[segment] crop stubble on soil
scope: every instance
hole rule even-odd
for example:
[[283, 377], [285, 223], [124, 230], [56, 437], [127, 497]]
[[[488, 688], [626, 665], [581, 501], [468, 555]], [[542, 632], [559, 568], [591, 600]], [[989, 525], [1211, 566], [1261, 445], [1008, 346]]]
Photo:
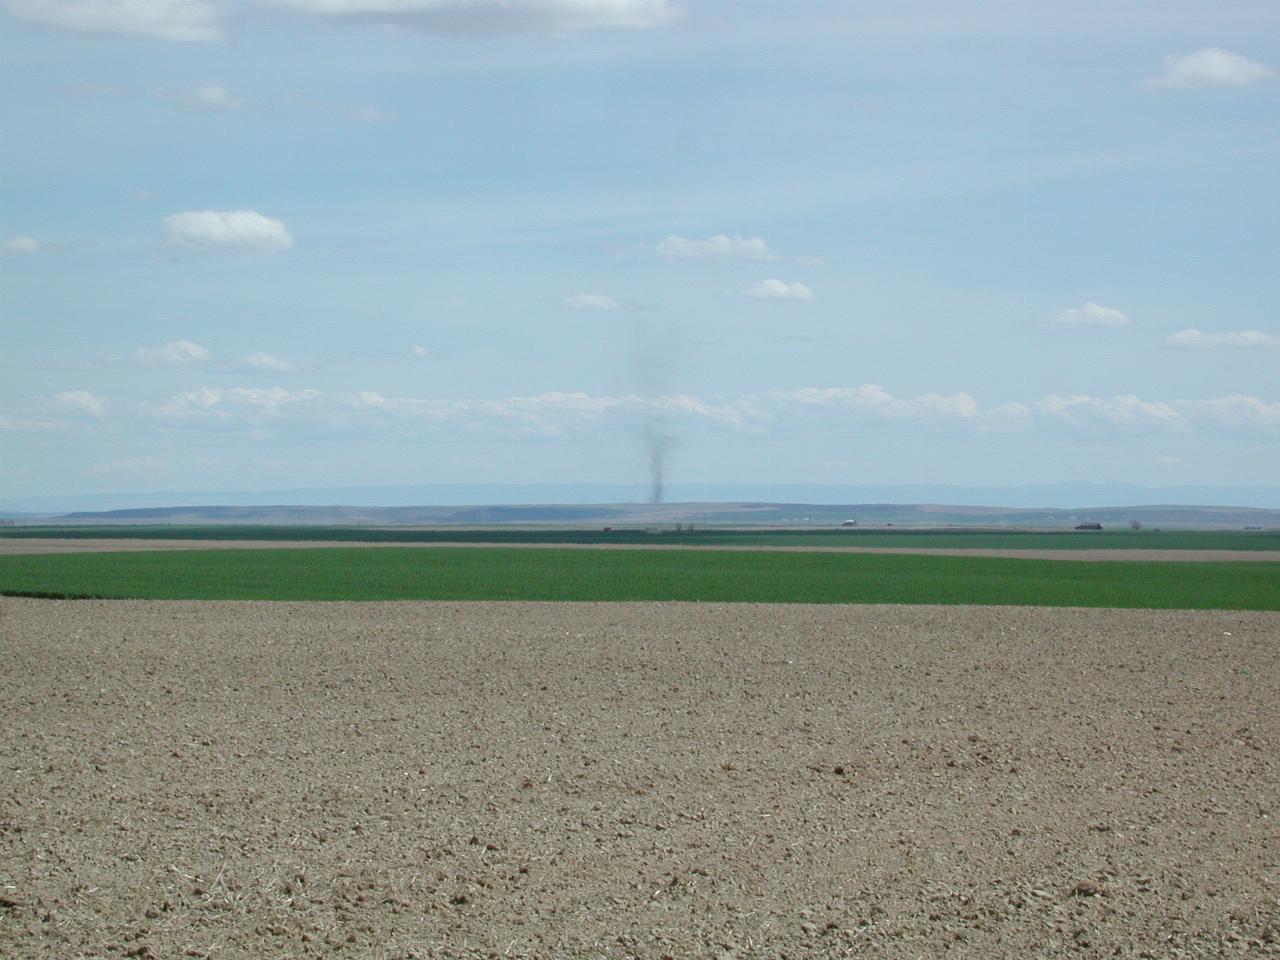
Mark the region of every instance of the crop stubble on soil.
[[612, 957], [1252, 956], [1280, 953], [1279, 614], [1012, 608], [483, 603], [323, 604], [1, 600], [0, 691], [7, 708], [0, 749], [0, 956], [13, 957], [131, 956]]

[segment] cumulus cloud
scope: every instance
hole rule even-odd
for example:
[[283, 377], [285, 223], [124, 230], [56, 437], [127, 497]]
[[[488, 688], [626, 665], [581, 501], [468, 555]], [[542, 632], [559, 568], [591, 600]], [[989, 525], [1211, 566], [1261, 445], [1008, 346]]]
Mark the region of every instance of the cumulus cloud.
[[1194, 328], [1190, 328], [1169, 336], [1165, 342], [1169, 346], [1178, 348], [1199, 349], [1206, 349], [1218, 347], [1230, 347], [1264, 349], [1280, 348], [1280, 336], [1253, 330], [1206, 333]]
[[135, 352], [136, 359], [145, 363], [185, 364], [208, 359], [211, 355], [209, 350], [204, 346], [186, 339], [179, 339], [160, 346], [138, 348]]
[[[143, 407], [171, 425], [205, 429], [234, 429], [284, 423], [345, 431], [389, 431], [399, 436], [448, 433], [555, 439], [592, 434], [620, 436], [660, 417], [666, 429], [677, 431], [725, 431], [755, 435], [773, 430], [820, 430], [839, 435], [848, 430], [918, 431], [933, 435], [968, 437], [997, 432], [1039, 432], [1094, 440], [1117, 437], [1201, 434], [1215, 438], [1227, 431], [1248, 435], [1280, 435], [1280, 402], [1243, 394], [1197, 400], [1142, 397], [1131, 393], [1108, 395], [1050, 393], [1037, 399], [1011, 400], [984, 405], [966, 391], [897, 395], [879, 384], [782, 389], [725, 397], [672, 394], [648, 396], [560, 391], [492, 398], [437, 398], [388, 395], [375, 390], [325, 395], [314, 389], [200, 387], [176, 394], [161, 403]], [[23, 420], [12, 418], [0, 424], [5, 429], [51, 429], [71, 427], [73, 421], [39, 420], [35, 409]], [[59, 401], [66, 409], [95, 416], [92, 397]]]
[[56, 395], [55, 400], [58, 406], [66, 410], [86, 415], [95, 418], [101, 418], [105, 412], [105, 400], [85, 390], [74, 390], [60, 393]]
[[1089, 301], [1083, 307], [1067, 309], [1053, 318], [1053, 322], [1060, 326], [1081, 327], [1095, 327], [1114, 328], [1128, 325], [1131, 321], [1130, 317], [1116, 308], [1102, 306]]
[[1141, 398], [1133, 394], [1124, 394], [1107, 397], [1079, 394], [1064, 396], [1052, 394], [1032, 404], [1033, 414], [1049, 422], [1095, 432], [1118, 427], [1126, 432], [1157, 430], [1193, 431], [1199, 429], [1280, 430], [1280, 402], [1273, 403], [1252, 395], [1232, 395], [1201, 400], [1162, 400]]
[[19, 414], [15, 415], [0, 411], [0, 430], [15, 432], [41, 432], [65, 429], [67, 424], [63, 421], [52, 418], [39, 416], [31, 416]]
[[1199, 429], [1280, 430], [1280, 403], [1272, 403], [1255, 396], [1238, 395], [1200, 400], [1159, 400], [1124, 394], [1111, 396], [1051, 394], [1031, 402], [1007, 401], [985, 409], [967, 392], [897, 397], [877, 384], [866, 384], [855, 387], [834, 387], [771, 391], [756, 398], [743, 398], [766, 419], [798, 426], [814, 420], [803, 411], [824, 411], [827, 418], [856, 417], [862, 423], [880, 422], [931, 429], [996, 430], [1061, 429], [1086, 432], [1091, 436], [1124, 433], [1159, 431], [1189, 432]]
[[347, 111], [349, 119], [359, 123], [379, 123], [395, 119], [395, 114], [370, 105], [363, 105]]
[[288, 250], [295, 244], [293, 238], [283, 222], [251, 210], [215, 211], [203, 210], [177, 213], [166, 217], [164, 222], [167, 235], [171, 243], [195, 248], [272, 252]]
[[17, 255], [27, 255], [39, 253], [43, 248], [43, 244], [35, 237], [21, 235], [8, 238], [3, 245], [6, 253]]
[[564, 306], [575, 309], [590, 310], [615, 310], [620, 308], [620, 304], [610, 296], [603, 294], [578, 292], [564, 298], [561, 302]]
[[255, 371], [281, 373], [292, 373], [297, 371], [296, 365], [264, 352], [255, 352], [243, 358], [242, 365]]
[[448, 399], [428, 399], [407, 397], [389, 398], [376, 391], [363, 390], [349, 397], [346, 402], [347, 408], [359, 414], [373, 414], [417, 422], [433, 427], [452, 422], [473, 428], [478, 426], [472, 412], [479, 401]]
[[475, 401], [467, 407], [470, 418], [522, 434], [556, 436], [561, 435], [567, 430], [597, 420], [627, 404], [633, 398], [621, 398], [605, 396], [592, 396], [582, 392], [552, 391], [532, 396]]
[[175, 394], [163, 403], [150, 407], [153, 413], [165, 419], [178, 420], [228, 422], [240, 414], [252, 421], [276, 414], [291, 406], [309, 404], [321, 397], [320, 391], [312, 389], [290, 391], [280, 387], [258, 388], [236, 387], [227, 389], [205, 386]]
[[410, 354], [416, 357], [426, 357], [430, 355], [430, 351], [426, 347], [419, 345], [414, 345], [410, 347]]
[[657, 245], [656, 252], [661, 256], [669, 258], [774, 260], [778, 258], [762, 237], [729, 236], [724, 234], [717, 234], [705, 239], [693, 239], [678, 235], [670, 235]]
[[753, 398], [746, 397], [733, 400], [709, 400], [690, 395], [680, 395], [662, 396], [638, 401], [647, 409], [674, 420], [683, 415], [698, 420], [716, 423], [741, 430], [758, 428], [770, 419], [769, 414], [761, 409]]
[[683, 8], [672, 0], [491, 0], [272, 0], [276, 5], [341, 21], [384, 23], [434, 33], [471, 34], [560, 34], [612, 28], [653, 28], [673, 22], [683, 16]]
[[290, 391], [280, 387], [260, 388], [236, 387], [220, 392], [221, 396], [217, 402], [225, 402], [232, 405], [249, 406], [273, 411], [283, 406], [313, 401], [320, 396], [319, 391], [312, 389]]
[[793, 406], [810, 407], [828, 407], [868, 414], [888, 420], [921, 422], [942, 420], [963, 421], [976, 421], [980, 415], [977, 403], [969, 394], [963, 392], [947, 395], [931, 393], [909, 398], [895, 397], [878, 384], [866, 384], [857, 387], [805, 388], [787, 391], [779, 390], [771, 391], [765, 396], [769, 401]]
[[247, 105], [245, 100], [232, 94], [229, 90], [220, 84], [210, 82], [200, 85], [181, 98], [182, 102], [193, 107], [209, 110], [241, 110]]
[[[981, 412], [976, 401], [968, 393], [927, 394], [906, 398], [894, 397], [877, 384], [846, 388], [806, 388], [727, 398], [674, 394], [645, 397], [634, 395], [590, 395], [582, 392], [552, 391], [536, 395], [474, 400], [434, 400], [400, 397], [391, 399], [371, 390], [355, 394], [348, 401], [350, 409], [415, 421], [433, 429], [452, 424], [471, 429], [513, 430], [523, 434], [555, 436], [594, 426], [617, 430], [620, 424], [645, 422], [658, 415], [671, 427], [698, 427], [727, 429], [739, 432], [758, 432], [777, 422], [799, 427], [808, 423], [855, 418], [861, 421], [923, 426], [952, 425], [985, 426], [999, 417]], [[813, 420], [821, 409], [822, 420]]]
[[1280, 430], [1280, 402], [1269, 403], [1256, 396], [1242, 395], [1231, 395], [1225, 397], [1215, 398], [1195, 404], [1195, 412], [1223, 426], [1238, 428], [1260, 428], [1270, 430]]
[[771, 278], [752, 284], [742, 292], [744, 296], [760, 300], [811, 300], [815, 298], [814, 292], [805, 284], [797, 282], [788, 282]]
[[1149, 88], [1182, 89], [1212, 86], [1247, 86], [1273, 78], [1277, 74], [1270, 67], [1233, 52], [1210, 46], [1185, 55], [1171, 55], [1166, 58], [1166, 69], [1163, 75], [1147, 80], [1144, 85]]
[[660, 414], [670, 422], [749, 429], [754, 413], [749, 401], [719, 401], [684, 395], [654, 397], [593, 395], [578, 391], [549, 391], [541, 394], [490, 399], [423, 399], [406, 397], [388, 398], [375, 391], [362, 391], [347, 399], [350, 410], [390, 417], [404, 423], [414, 423], [434, 430], [452, 425], [470, 431], [481, 431], [528, 436], [557, 437], [593, 427], [615, 430], [628, 423], [634, 425]]
[[214, 388], [203, 386], [193, 390], [180, 392], [171, 398], [170, 403], [179, 407], [206, 409], [211, 408], [222, 400], [222, 391]]
[[213, 41], [223, 36], [216, 7], [206, 0], [0, 0], [7, 11], [18, 18], [76, 32], [96, 34], [132, 36], [181, 42]]
[[1108, 398], [1081, 394], [1062, 396], [1052, 394], [1035, 403], [1034, 409], [1045, 416], [1076, 426], [1104, 425], [1123, 426], [1166, 426], [1186, 428], [1189, 424], [1183, 414], [1174, 405], [1164, 401], [1146, 401], [1132, 394], [1120, 395]]

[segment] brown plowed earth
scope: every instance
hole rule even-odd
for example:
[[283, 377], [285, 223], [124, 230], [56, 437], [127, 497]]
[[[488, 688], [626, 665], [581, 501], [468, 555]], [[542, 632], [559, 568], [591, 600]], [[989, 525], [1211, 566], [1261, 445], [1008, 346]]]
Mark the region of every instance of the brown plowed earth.
[[0, 597], [0, 955], [9, 958], [148, 957], [602, 958], [719, 957], [1252, 957], [1280, 953], [1280, 614], [1024, 608], [645, 604], [52, 602]]
[[557, 549], [747, 551], [900, 554], [991, 557], [1102, 562], [1138, 561], [1173, 562], [1280, 562], [1280, 551], [1141, 549], [1010, 549], [901, 547], [728, 545], [722, 546], [643, 544], [595, 544], [435, 542], [272, 541], [252, 540], [81, 539], [0, 538], [0, 555], [230, 549], [389, 548]]

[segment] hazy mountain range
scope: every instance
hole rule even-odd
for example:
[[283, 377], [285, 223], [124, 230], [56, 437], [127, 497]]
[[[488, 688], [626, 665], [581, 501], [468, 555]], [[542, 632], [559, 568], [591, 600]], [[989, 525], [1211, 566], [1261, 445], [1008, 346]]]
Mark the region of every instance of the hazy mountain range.
[[1147, 525], [1194, 527], [1280, 526], [1280, 488], [1146, 487], [1123, 484], [1069, 483], [1031, 487], [769, 485], [724, 483], [673, 485], [668, 503], [647, 505], [643, 485], [438, 485], [219, 492], [134, 493], [0, 500], [0, 513], [19, 522], [43, 519], [82, 523], [496, 524], [500, 523], [644, 523], [667, 522], [750, 524], [859, 522], [863, 524], [1063, 526], [1086, 518], [1117, 526], [1135, 520]]

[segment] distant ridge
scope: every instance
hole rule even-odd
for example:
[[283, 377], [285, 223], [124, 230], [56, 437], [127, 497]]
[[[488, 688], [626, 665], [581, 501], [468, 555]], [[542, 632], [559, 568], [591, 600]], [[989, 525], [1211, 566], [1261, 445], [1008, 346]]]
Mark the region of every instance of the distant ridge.
[[[1070, 482], [1041, 485], [979, 486], [931, 484], [807, 484], [726, 482], [672, 484], [666, 499], [680, 503], [757, 503], [825, 505], [872, 504], [965, 504], [1004, 508], [1088, 509], [1101, 505], [1128, 507], [1154, 504], [1192, 506], [1211, 504], [1236, 507], [1280, 509], [1280, 486], [1144, 486], [1131, 484]], [[0, 515], [21, 513], [46, 515], [131, 509], [187, 507], [259, 507], [263, 505], [377, 507], [411, 507], [419, 505], [492, 506], [644, 504], [650, 491], [645, 484], [541, 484], [429, 484], [331, 487], [235, 491], [143, 491], [74, 495], [46, 495], [0, 498]]]
[[89, 525], [130, 524], [194, 525], [405, 526], [573, 526], [685, 524], [749, 526], [838, 526], [849, 522], [868, 527], [1069, 528], [1084, 520], [1097, 521], [1112, 529], [1137, 524], [1147, 528], [1196, 529], [1280, 528], [1280, 509], [1193, 505], [1106, 506], [1062, 509], [883, 503], [819, 504], [746, 502], [645, 504], [524, 504], [380, 507], [331, 505], [193, 505], [76, 512], [39, 518], [42, 523]]

